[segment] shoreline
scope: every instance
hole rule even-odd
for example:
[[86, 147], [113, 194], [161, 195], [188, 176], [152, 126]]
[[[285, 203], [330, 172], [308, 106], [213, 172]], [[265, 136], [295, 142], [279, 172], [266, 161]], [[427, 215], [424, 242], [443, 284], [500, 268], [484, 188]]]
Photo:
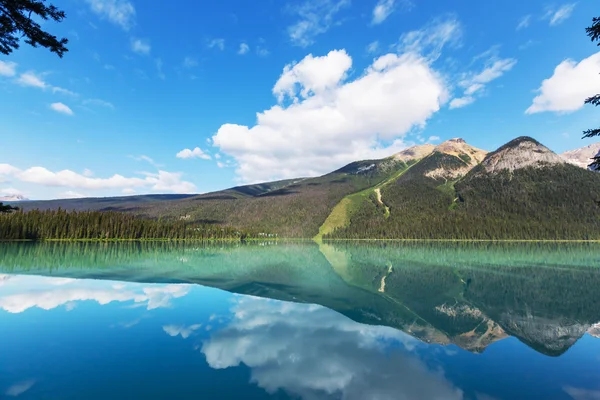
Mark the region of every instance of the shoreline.
[[235, 238], [210, 238], [204, 239], [196, 238], [180, 239], [158, 238], [132, 239], [25, 239], [0, 239], [0, 243], [7, 243], [24, 242], [31, 243], [54, 242], [96, 242], [100, 243], [133, 242], [275, 242], [279, 241], [286, 242], [309, 242], [320, 243], [327, 242], [331, 243], [338, 242], [441, 242], [490, 243], [496, 242], [503, 243], [576, 243], [600, 243], [600, 239], [407, 239], [387, 238], [383, 239], [377, 238], [367, 238], [345, 239], [346, 238], [316, 240], [313, 238], [280, 238], [249, 238], [245, 239]]

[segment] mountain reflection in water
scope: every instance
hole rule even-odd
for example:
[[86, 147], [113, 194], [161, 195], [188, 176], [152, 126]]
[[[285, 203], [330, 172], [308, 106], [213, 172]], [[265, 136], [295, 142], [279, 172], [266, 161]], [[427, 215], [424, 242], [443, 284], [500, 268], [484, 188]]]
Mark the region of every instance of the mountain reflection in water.
[[[171, 398], [175, 378], [180, 398], [197, 398], [200, 392], [210, 397], [281, 398], [407, 399], [564, 398], [586, 399], [599, 395], [600, 314], [598, 290], [599, 244], [502, 244], [384, 243], [362, 244], [349, 242], [316, 244], [298, 243], [193, 245], [181, 243], [16, 243], [0, 245], [0, 316], [8, 346], [0, 366], [0, 394], [34, 399], [58, 393], [60, 398]], [[103, 382], [132, 381], [125, 391], [114, 394]], [[64, 358], [72, 363], [64, 372], [51, 364]], [[85, 385], [70, 387], [79, 374], [86, 375]], [[141, 380], [140, 375], [161, 377]]]

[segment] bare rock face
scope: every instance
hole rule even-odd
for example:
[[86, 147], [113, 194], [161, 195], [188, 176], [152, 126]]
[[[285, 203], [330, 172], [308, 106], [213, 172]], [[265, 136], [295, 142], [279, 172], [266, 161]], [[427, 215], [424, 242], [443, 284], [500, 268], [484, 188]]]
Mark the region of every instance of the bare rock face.
[[569, 163], [585, 169], [592, 169], [588, 166], [593, 162], [593, 158], [600, 155], [600, 142], [598, 142], [584, 147], [565, 152], [560, 155], [565, 161]]
[[431, 144], [425, 144], [423, 145], [413, 146], [391, 156], [396, 160], [406, 162], [413, 160], [417, 160], [425, 157], [433, 152], [435, 146]]
[[469, 145], [462, 138], [455, 138], [444, 142], [434, 148], [432, 152], [435, 152], [457, 157], [459, 165], [451, 167], [445, 166], [430, 171], [425, 174], [428, 177], [435, 179], [443, 178], [444, 179], [455, 179], [465, 175], [475, 166], [482, 162], [488, 152]]
[[600, 322], [593, 325], [588, 329], [587, 333], [592, 336], [598, 338], [600, 338]]
[[545, 166], [565, 164], [566, 162], [564, 159], [534, 139], [529, 137], [520, 137], [511, 141], [486, 157], [482, 164], [486, 171], [491, 173], [498, 172], [505, 170], [512, 171], [528, 167], [540, 168]]

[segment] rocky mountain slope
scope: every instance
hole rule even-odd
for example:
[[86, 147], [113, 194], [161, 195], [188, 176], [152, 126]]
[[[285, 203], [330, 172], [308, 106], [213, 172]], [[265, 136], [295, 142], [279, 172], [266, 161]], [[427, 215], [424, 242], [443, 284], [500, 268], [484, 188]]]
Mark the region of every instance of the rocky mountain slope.
[[561, 156], [563, 159], [569, 163], [585, 169], [588, 169], [594, 158], [600, 155], [600, 142], [583, 147], [562, 153]]
[[354, 238], [527, 239], [600, 239], [600, 208], [595, 203], [600, 200], [600, 175], [574, 166], [532, 138], [520, 137], [490, 153], [471, 146], [461, 139], [452, 139], [435, 146], [427, 144], [410, 148], [384, 159], [354, 162], [321, 177], [296, 179], [243, 186], [201, 195], [160, 195], [94, 199], [81, 199], [22, 203], [23, 209], [46, 208], [113, 210], [134, 213], [141, 217], [183, 219], [187, 221], [232, 226], [253, 234], [268, 233], [282, 237]]

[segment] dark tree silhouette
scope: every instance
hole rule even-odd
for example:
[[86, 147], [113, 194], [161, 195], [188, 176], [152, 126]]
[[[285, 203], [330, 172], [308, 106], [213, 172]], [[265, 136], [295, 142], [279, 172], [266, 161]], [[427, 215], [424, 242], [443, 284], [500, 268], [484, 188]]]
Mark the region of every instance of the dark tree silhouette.
[[[598, 42], [597, 45], [600, 46], [600, 17], [595, 17], [592, 21], [592, 25], [586, 28], [586, 32], [587, 34], [593, 42]], [[600, 106], [600, 94], [596, 95], [586, 99], [585, 104], [591, 104], [595, 106]], [[584, 131], [584, 138], [587, 138], [596, 136], [600, 136], [600, 128], [595, 129], [591, 129]], [[600, 154], [594, 158], [594, 162], [589, 166], [596, 169], [600, 169]]]
[[34, 47], [40, 46], [46, 48], [55, 53], [61, 58], [68, 50], [65, 46], [69, 40], [65, 38], [60, 39], [41, 29], [40, 25], [32, 19], [33, 15], [45, 20], [51, 19], [57, 22], [61, 22], [65, 17], [65, 13], [57, 8], [53, 5], [46, 5], [44, 0], [0, 0], [0, 53], [8, 55], [14, 50], [19, 48], [19, 40], [24, 37], [24, 42]]
[[13, 211], [19, 210], [19, 208], [18, 207], [14, 207], [10, 205], [4, 205], [1, 201], [0, 204], [0, 213], [9, 213]]

